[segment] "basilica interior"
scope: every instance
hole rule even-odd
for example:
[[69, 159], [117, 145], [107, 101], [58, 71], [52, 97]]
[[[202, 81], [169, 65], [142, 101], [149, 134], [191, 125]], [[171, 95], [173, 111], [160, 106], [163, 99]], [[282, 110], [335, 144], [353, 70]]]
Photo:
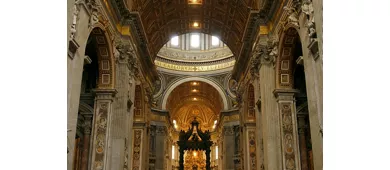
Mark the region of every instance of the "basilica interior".
[[322, 54], [322, 0], [68, 0], [67, 77], [67, 170], [256, 170], [323, 170], [323, 94], [322, 81], [323, 77]]

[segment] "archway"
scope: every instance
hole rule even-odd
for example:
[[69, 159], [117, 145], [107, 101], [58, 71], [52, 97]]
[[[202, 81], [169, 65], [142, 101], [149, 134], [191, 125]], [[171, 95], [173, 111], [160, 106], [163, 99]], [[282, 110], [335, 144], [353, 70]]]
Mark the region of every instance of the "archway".
[[298, 130], [298, 142], [300, 157], [300, 161], [302, 170], [309, 170], [313, 165], [311, 146], [310, 124], [308, 114], [308, 107], [306, 83], [305, 77], [304, 64], [301, 39], [299, 34], [296, 28], [290, 26], [284, 33], [281, 39], [280, 49], [281, 49], [278, 61], [277, 62], [277, 74], [276, 80], [277, 88], [282, 89], [294, 89], [298, 91], [294, 96], [295, 100], [296, 115], [297, 121], [296, 119]]
[[93, 123], [93, 119], [95, 104], [95, 98], [94, 89], [114, 89], [114, 68], [113, 55], [110, 42], [108, 40], [108, 35], [100, 27], [95, 27], [91, 32], [86, 43], [84, 62], [81, 85], [79, 106], [77, 118], [77, 124], [76, 129], [73, 165], [74, 169], [87, 169], [88, 165], [90, 148], [91, 132]]
[[198, 81], [206, 83], [212, 86], [219, 94], [222, 99], [223, 107], [224, 110], [228, 110], [228, 101], [226, 96], [222, 87], [218, 86], [217, 83], [214, 82], [208, 79], [201, 77], [186, 77], [188, 78], [184, 78], [177, 81], [168, 87], [166, 91], [163, 96], [162, 105], [162, 109], [165, 110], [167, 109], [167, 100], [172, 91], [178, 86], [186, 82]]

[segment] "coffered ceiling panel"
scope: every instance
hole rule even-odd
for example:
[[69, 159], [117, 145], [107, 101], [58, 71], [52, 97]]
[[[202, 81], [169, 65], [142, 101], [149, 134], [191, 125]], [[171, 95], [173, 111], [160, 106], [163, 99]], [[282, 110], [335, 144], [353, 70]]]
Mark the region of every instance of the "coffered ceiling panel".
[[[127, 7], [132, 11], [136, 11], [139, 13], [145, 32], [149, 46], [149, 50], [154, 59], [157, 53], [164, 44], [174, 35], [178, 35], [191, 32], [200, 32], [215, 35], [221, 38], [222, 41], [226, 43], [235, 55], [238, 54], [242, 44], [242, 40], [251, 8], [254, 6], [254, 0], [203, 0], [202, 4], [198, 5], [188, 4], [188, 0], [135, 0]], [[198, 22], [199, 27], [193, 27], [194, 22]]]
[[259, 29], [260, 24], [266, 24], [273, 17], [276, 7], [281, 4], [282, 0], [199, 0], [201, 4], [189, 4], [190, 0], [108, 0], [113, 6], [121, 25], [130, 25], [132, 35], [134, 36], [138, 44], [142, 57], [145, 57], [144, 67], [152, 67], [157, 54], [161, 47], [169, 41], [172, 36], [177, 35], [194, 32], [199, 32], [216, 36], [220, 38], [231, 50], [237, 62], [234, 67], [233, 72], [233, 78], [237, 79], [242, 75], [243, 69], [247, 66], [252, 46]]

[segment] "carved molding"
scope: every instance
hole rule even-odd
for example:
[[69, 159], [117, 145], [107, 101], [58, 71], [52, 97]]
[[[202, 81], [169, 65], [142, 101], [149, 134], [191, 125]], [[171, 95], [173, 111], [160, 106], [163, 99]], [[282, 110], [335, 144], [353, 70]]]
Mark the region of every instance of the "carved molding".
[[95, 140], [95, 154], [93, 163], [92, 168], [94, 170], [99, 170], [103, 169], [105, 160], [104, 161], [105, 156], [106, 144], [107, 126], [108, 116], [109, 102], [100, 102], [98, 106], [98, 111], [96, 115], [95, 127], [96, 131], [95, 132], [96, 136], [94, 142]]
[[189, 51], [191, 50], [186, 51], [173, 49], [171, 48], [164, 47], [160, 49], [160, 51], [156, 54], [159, 56], [166, 59], [179, 61], [186, 62], [208, 62], [222, 59], [227, 58], [233, 56], [233, 55], [229, 48], [223, 47], [225, 48], [220, 48], [208, 50], [196, 51]]
[[223, 133], [224, 135], [233, 136], [234, 134], [234, 130], [232, 126], [224, 126], [223, 129]]
[[133, 151], [133, 165], [132, 170], [140, 170], [141, 168], [141, 146], [142, 130], [134, 130], [134, 134]]
[[248, 130], [248, 136], [249, 140], [248, 141], [249, 151], [248, 155], [249, 153], [249, 159], [250, 167], [248, 169], [252, 170], [256, 170], [257, 168], [257, 164], [256, 166], [257, 162], [256, 149], [256, 137], [255, 132], [254, 130], [250, 130], [249, 132]]

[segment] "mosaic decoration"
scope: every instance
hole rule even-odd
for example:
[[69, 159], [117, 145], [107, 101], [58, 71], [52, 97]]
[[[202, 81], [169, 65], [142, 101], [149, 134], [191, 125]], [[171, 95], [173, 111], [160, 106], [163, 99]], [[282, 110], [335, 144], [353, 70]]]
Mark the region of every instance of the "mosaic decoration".
[[282, 136], [283, 154], [285, 159], [284, 166], [285, 170], [293, 170], [297, 169], [296, 165], [295, 154], [294, 155], [295, 150], [294, 149], [295, 143], [293, 135], [293, 128], [292, 111], [290, 103], [283, 103], [282, 105], [281, 103], [281, 108], [282, 128]]
[[254, 170], [258, 169], [256, 167], [256, 163], [257, 159], [256, 158], [256, 140], [255, 131], [250, 131], [248, 132], [249, 134], [249, 156], [250, 166], [250, 170]]
[[142, 130], [134, 130], [134, 135], [133, 156], [133, 166], [132, 170], [140, 170], [141, 162], [140, 156], [141, 154], [141, 142]]
[[94, 169], [98, 170], [103, 169], [104, 165], [104, 154], [106, 142], [106, 135], [107, 123], [108, 107], [108, 103], [102, 103], [99, 105], [99, 109], [98, 112], [96, 116], [97, 117], [96, 121], [96, 125], [95, 127], [96, 131], [95, 146], [95, 154]]

